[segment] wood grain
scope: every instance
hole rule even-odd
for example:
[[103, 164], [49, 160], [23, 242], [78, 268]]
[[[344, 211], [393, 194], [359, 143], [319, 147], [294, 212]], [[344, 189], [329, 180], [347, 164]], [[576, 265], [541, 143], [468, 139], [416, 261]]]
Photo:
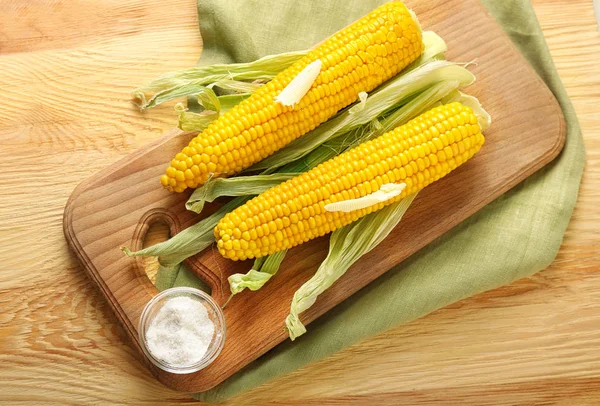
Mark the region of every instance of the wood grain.
[[[142, 115], [130, 106], [127, 95], [131, 87], [166, 71], [193, 65], [201, 49], [193, 2], [181, 1], [26, 2], [4, 1], [0, 7], [0, 82], [2, 97], [0, 108], [0, 236], [0, 400], [5, 404], [175, 404], [191, 402], [187, 395], [174, 392], [159, 384], [134, 357], [134, 352], [123, 343], [124, 335], [103, 299], [68, 251], [61, 230], [62, 210], [71, 191], [84, 178], [133, 151], [176, 124], [169, 104]], [[600, 214], [600, 118], [598, 114], [600, 79], [597, 64], [600, 42], [590, 0], [534, 0], [534, 4], [559, 71], [580, 118], [587, 149], [587, 165], [578, 203], [558, 258], [547, 270], [533, 277], [469, 299], [351, 347], [331, 357], [234, 398], [227, 404], [451, 404], [496, 405], [533, 404], [596, 405], [600, 398], [599, 324]], [[79, 19], [83, 7], [94, 5], [115, 11], [111, 28], [104, 24], [105, 14]], [[132, 10], [143, 10], [134, 35], [120, 30]], [[40, 26], [48, 17], [61, 18], [62, 24]], [[90, 27], [100, 27], [90, 35]]]

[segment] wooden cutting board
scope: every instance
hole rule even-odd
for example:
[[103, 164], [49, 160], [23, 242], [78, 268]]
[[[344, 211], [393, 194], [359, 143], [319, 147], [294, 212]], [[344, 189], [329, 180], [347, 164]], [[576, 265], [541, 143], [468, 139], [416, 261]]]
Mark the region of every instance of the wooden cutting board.
[[[246, 291], [236, 296], [224, 310], [227, 323], [227, 337], [225, 347], [216, 361], [204, 370], [188, 375], [176, 375], [159, 370], [145, 359], [137, 340], [137, 325], [143, 306], [158, 292], [145, 274], [141, 259], [126, 258], [120, 250], [121, 245], [138, 250], [150, 225], [157, 221], [168, 222], [172, 235], [195, 223], [215, 208], [208, 206], [202, 216], [186, 211], [184, 205], [190, 193], [170, 194], [160, 187], [158, 179], [169, 161], [194, 135], [174, 130], [82, 183], [72, 194], [65, 209], [64, 229], [67, 240], [89, 275], [98, 285], [121, 322], [142, 360], [161, 382], [177, 390], [195, 392], [210, 389], [287, 338], [284, 323], [293, 293], [312, 275], [327, 252], [327, 238], [321, 238], [295, 248], [288, 253], [277, 276], [258, 292]], [[493, 125], [486, 133], [486, 145], [472, 160], [442, 180], [433, 184], [420, 193], [397, 229], [378, 247], [359, 261], [302, 316], [304, 322], [309, 323], [424, 246], [456, 225], [548, 163], [558, 155], [565, 141], [565, 121], [557, 101], [478, 0], [413, 0], [406, 3], [417, 12], [424, 29], [437, 31], [448, 43], [447, 59], [458, 61], [478, 61], [470, 68], [479, 80], [466, 91], [478, 97], [493, 118]], [[253, 262], [232, 262], [224, 259], [212, 248], [186, 261], [188, 266], [211, 287], [213, 297], [222, 304], [228, 295], [227, 277], [233, 273], [247, 271]]]

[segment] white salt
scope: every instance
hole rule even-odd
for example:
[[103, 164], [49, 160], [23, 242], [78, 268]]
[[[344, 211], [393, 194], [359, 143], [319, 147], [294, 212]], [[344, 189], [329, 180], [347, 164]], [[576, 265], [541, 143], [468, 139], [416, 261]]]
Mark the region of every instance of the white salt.
[[147, 348], [154, 357], [168, 364], [183, 367], [192, 365], [202, 360], [213, 338], [215, 331], [215, 327], [204, 305], [198, 301], [188, 297], [181, 297], [169, 298], [151, 321], [146, 333]]

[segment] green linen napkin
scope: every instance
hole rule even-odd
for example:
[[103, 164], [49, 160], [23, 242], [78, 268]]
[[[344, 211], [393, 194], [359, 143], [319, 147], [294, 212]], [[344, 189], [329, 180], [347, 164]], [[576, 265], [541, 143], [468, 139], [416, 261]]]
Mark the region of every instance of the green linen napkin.
[[[347, 346], [397, 325], [406, 323], [466, 297], [510, 283], [546, 268], [555, 258], [574, 206], [583, 169], [585, 156], [582, 138], [575, 113], [555, 69], [533, 10], [528, 0], [484, 1], [485, 5], [554, 93], [561, 105], [567, 121], [568, 134], [565, 148], [556, 160], [486, 207], [309, 325], [307, 333], [294, 342], [287, 340], [210, 391], [193, 395], [197, 399], [208, 402], [218, 402], [334, 353]], [[382, 0], [280, 0], [276, 1], [240, 0], [233, 2], [218, 0], [198, 0], [199, 21], [204, 44], [200, 64], [251, 61], [268, 54], [308, 48], [386, 1]], [[158, 274], [157, 284], [160, 288], [196, 284], [198, 279], [182, 266], [177, 275]]]

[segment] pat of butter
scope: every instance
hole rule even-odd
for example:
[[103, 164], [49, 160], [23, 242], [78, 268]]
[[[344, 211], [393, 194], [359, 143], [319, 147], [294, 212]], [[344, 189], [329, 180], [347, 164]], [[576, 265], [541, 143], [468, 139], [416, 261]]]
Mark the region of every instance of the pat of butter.
[[377, 191], [360, 198], [341, 201], [325, 205], [324, 209], [329, 212], [349, 212], [369, 207], [391, 199], [400, 195], [407, 185], [403, 183], [398, 184], [392, 183], [387, 184], [383, 184]]
[[309, 64], [275, 97], [274, 101], [286, 106], [292, 106], [300, 101], [310, 89], [320, 72], [322, 67], [322, 63], [320, 59], [317, 60]]

